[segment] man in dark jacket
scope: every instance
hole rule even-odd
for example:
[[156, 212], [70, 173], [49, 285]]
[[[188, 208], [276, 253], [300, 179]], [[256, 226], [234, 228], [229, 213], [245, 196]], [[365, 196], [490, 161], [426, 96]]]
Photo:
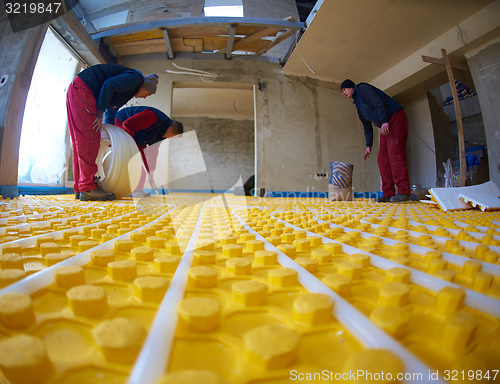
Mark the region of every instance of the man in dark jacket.
[[[144, 106], [138, 106], [134, 107], [121, 108], [112, 122], [113, 114], [106, 114], [105, 123], [109, 124], [113, 124], [127, 132], [135, 141], [140, 149], [144, 164], [148, 172], [152, 172], [156, 168], [157, 146], [153, 147], [154, 154], [148, 151], [147, 159], [144, 150], [145, 148], [166, 139], [183, 133], [183, 127], [182, 123], [172, 120], [165, 114], [156, 108]], [[139, 183], [139, 189], [142, 189], [145, 178], [143, 174]]]
[[144, 77], [141, 72], [120, 65], [110, 64], [100, 64], [88, 68], [78, 74], [67, 89], [67, 101], [68, 126], [72, 141], [75, 198], [85, 201], [92, 200], [104, 201], [114, 199], [115, 195], [104, 190], [95, 178], [98, 169], [95, 162], [100, 146], [102, 122], [104, 113], [114, 116], [117, 110], [134, 97], [145, 98], [155, 93], [158, 81], [158, 77], [155, 73]]
[[[347, 78], [341, 85], [341, 90], [345, 96], [352, 99], [357, 109], [359, 118], [363, 124], [366, 143], [366, 150], [362, 157], [365, 161], [369, 157], [373, 143], [373, 125], [381, 128], [380, 145], [378, 156], [378, 163], [382, 181], [382, 188], [383, 194], [377, 201], [382, 202], [399, 202], [411, 200], [411, 196], [406, 157], [406, 142], [408, 135], [408, 121], [402, 107], [396, 101], [379, 89], [367, 83], [356, 84]], [[395, 188], [397, 184], [397, 195]]]

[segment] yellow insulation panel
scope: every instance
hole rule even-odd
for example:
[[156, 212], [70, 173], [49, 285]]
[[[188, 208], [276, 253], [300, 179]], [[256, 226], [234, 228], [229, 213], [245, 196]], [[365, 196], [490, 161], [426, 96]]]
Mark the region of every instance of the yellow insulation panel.
[[496, 382], [500, 363], [500, 213], [474, 211], [446, 213], [421, 203], [380, 204], [364, 198], [348, 202], [330, 202], [325, 199], [264, 199], [208, 194], [173, 194], [165, 196], [153, 196], [137, 201], [126, 199], [110, 202], [78, 202], [67, 196], [32, 196], [0, 200], [0, 383], [283, 383], [292, 381], [389, 382], [445, 382], [457, 378], [464, 382]]

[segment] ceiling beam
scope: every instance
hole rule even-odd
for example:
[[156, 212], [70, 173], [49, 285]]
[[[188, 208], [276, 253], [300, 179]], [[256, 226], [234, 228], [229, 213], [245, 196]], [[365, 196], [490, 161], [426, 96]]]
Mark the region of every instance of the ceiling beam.
[[295, 30], [288, 30], [288, 31], [279, 36], [267, 45], [255, 53], [256, 56], [259, 56], [265, 53], [275, 46], [277, 45], [291, 36], [297, 31]]
[[172, 47], [172, 44], [169, 35], [168, 30], [165, 28], [161, 28], [162, 32], [166, 46], [167, 50], [167, 54], [169, 59], [174, 59], [175, 57], [175, 53]]
[[[163, 61], [169, 58], [165, 51], [162, 53], [134, 54], [135, 55], [123, 55], [121, 59], [125, 62], [131, 61], [140, 62]], [[225, 55], [216, 53], [209, 54], [205, 53], [177, 52], [176, 55], [176, 59], [183, 60], [224, 60]], [[231, 60], [236, 61], [259, 62], [280, 64], [280, 59], [275, 57], [267, 56], [243, 55], [234, 55]]]
[[88, 33], [92, 33], [97, 31], [97, 30], [94, 26], [87, 18], [87, 14], [85, 9], [81, 4], [79, 1], [78, 3], [76, 3], [72, 9], [75, 14], [87, 31]]
[[102, 38], [103, 41], [111, 55], [114, 56], [118, 64], [119, 63], [120, 63], [122, 59], [121, 56], [113, 43], [110, 38]]
[[[430, 63], [437, 64], [445, 66], [446, 64], [445, 60], [428, 56], [422, 56], [422, 60], [425, 62]], [[451, 64], [451, 67], [462, 70], [469, 71], [469, 67], [467, 65], [459, 64]]]
[[255, 26], [265, 28], [271, 27], [278, 30], [285, 29], [301, 29], [304, 25], [302, 22], [277, 19], [246, 17], [241, 18], [239, 17], [201, 17], [199, 18], [181, 18], [171, 19], [119, 26], [92, 34], [92, 39], [97, 39], [105, 37], [109, 37], [118, 36], [141, 32], [148, 31], [164, 27], [168, 29], [184, 27], [198, 27], [216, 25], [225, 25], [229, 26], [236, 23], [240, 26]]
[[231, 59], [231, 54], [233, 49], [235, 32], [237, 27], [237, 24], [232, 24], [230, 27], [229, 32], [228, 43], [226, 49], [225, 58], [227, 59]]
[[[248, 45], [262, 38], [275, 33], [282, 28], [277, 29], [276, 27], [267, 27], [269, 28], [264, 28], [238, 41], [237, 43], [233, 44], [231, 48], [229, 48], [229, 45], [225, 48], [217, 52], [221, 53], [226, 53], [234, 51], [237, 51], [242, 49]], [[228, 50], [231, 49], [231, 51]]]

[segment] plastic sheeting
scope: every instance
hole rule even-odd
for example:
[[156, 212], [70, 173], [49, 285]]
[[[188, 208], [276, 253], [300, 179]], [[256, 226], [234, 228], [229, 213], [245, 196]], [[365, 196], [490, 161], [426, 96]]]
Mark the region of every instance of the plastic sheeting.
[[74, 77], [78, 63], [70, 53], [57, 39], [52, 32], [48, 30], [41, 48], [31, 83], [24, 113], [19, 152], [18, 183], [53, 184], [60, 185], [64, 182], [63, 175], [67, 165], [67, 147], [66, 138], [67, 130], [66, 89]]

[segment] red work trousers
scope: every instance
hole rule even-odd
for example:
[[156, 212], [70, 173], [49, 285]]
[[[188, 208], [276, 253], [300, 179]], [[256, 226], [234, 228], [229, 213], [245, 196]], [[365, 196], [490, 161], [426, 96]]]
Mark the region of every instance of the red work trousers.
[[378, 155], [378, 163], [382, 181], [382, 190], [384, 196], [391, 197], [395, 195], [395, 185], [397, 185], [397, 194], [410, 195], [410, 187], [406, 157], [406, 142], [408, 135], [408, 123], [406, 115], [402, 109], [393, 115], [389, 122], [389, 132], [387, 136], [380, 135], [380, 147]]
[[97, 105], [93, 93], [81, 79], [77, 76], [68, 87], [67, 96], [67, 100], [68, 128], [71, 136], [73, 156], [74, 192], [87, 192], [97, 187], [94, 178], [97, 172], [98, 168], [95, 162], [99, 151], [101, 138], [100, 132], [96, 132], [93, 128], [93, 123], [97, 116]]
[[[151, 173], [155, 170], [157, 161], [158, 151], [159, 145], [151, 145], [153, 146], [146, 147], [138, 146], [141, 153], [142, 159], [145, 166], [147, 172]], [[135, 190], [142, 190], [144, 187], [146, 176], [144, 169], [143, 168], [139, 182]], [[114, 125], [124, 130], [123, 122], [117, 118], [115, 118]]]

